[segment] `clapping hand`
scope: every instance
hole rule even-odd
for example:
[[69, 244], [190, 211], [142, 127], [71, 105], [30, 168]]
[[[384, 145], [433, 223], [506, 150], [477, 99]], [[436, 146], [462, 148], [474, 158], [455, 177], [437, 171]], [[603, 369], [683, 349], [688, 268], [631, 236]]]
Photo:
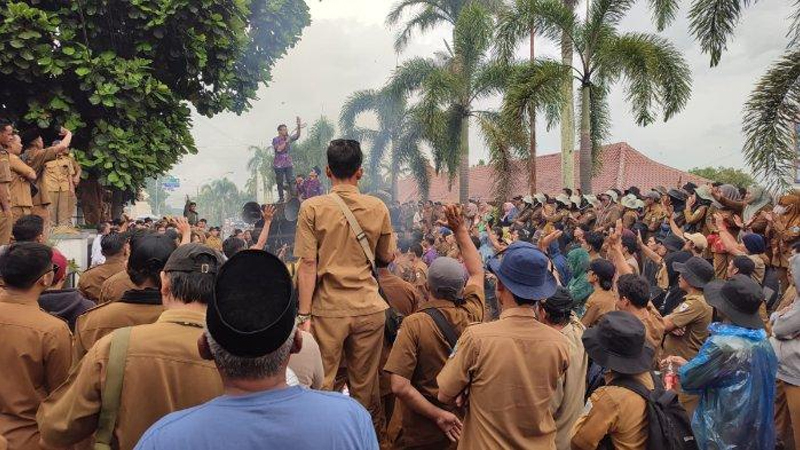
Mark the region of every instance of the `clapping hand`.
[[265, 223], [270, 222], [273, 220], [275, 212], [275, 206], [273, 205], [268, 205], [263, 208], [262, 213], [262, 217]]
[[454, 232], [464, 226], [464, 220], [461, 205], [455, 204], [445, 205], [444, 211], [448, 228], [449, 228]]

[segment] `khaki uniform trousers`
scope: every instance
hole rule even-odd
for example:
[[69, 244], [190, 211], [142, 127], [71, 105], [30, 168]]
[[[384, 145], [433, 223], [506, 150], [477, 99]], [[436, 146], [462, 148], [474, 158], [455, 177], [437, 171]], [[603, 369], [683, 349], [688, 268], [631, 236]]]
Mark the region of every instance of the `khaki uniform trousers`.
[[777, 391], [775, 409], [775, 419], [776, 433], [779, 440], [783, 441], [785, 450], [794, 450], [800, 442], [800, 386], [795, 386], [787, 383], [781, 380], [777, 380]]
[[49, 229], [51, 224], [50, 219], [50, 213], [49, 204], [47, 205], [34, 205], [31, 209], [31, 214], [36, 215], [42, 218], [44, 222], [44, 228], [45, 230]]
[[0, 211], [0, 245], [6, 245], [10, 243], [12, 231], [13, 224], [15, 220], [12, 211]]
[[314, 316], [312, 322], [312, 332], [319, 345], [325, 374], [323, 389], [332, 391], [340, 361], [344, 361], [346, 365], [349, 395], [363, 405], [371, 415], [379, 439], [383, 435], [385, 426], [379, 386], [379, 377], [381, 350], [383, 346], [384, 335], [385, 313], [381, 312], [362, 316], [346, 317], [322, 317]]
[[50, 191], [51, 204], [49, 206], [49, 211], [54, 227], [63, 226], [72, 226], [71, 222], [72, 212], [71, 208], [72, 203], [71, 198], [71, 192], [67, 191]]

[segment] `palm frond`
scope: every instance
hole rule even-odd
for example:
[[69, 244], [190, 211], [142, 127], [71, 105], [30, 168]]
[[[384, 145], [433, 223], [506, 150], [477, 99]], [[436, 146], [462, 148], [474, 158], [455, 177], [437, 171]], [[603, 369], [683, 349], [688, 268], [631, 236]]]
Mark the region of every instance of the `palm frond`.
[[668, 41], [658, 36], [644, 33], [627, 33], [601, 42], [596, 55], [598, 64], [610, 79], [615, 79], [614, 75], [621, 75], [625, 83], [626, 99], [631, 105], [632, 111], [638, 125], [647, 125], [654, 122], [658, 107], [663, 111], [664, 121], [668, 120], [685, 107], [691, 95], [691, 71], [681, 53]]
[[[385, 131], [381, 133], [377, 133], [371, 141], [367, 158], [367, 169], [371, 179], [375, 182], [379, 181], [381, 177], [380, 171], [381, 163], [384, 159], [388, 147], [391, 142], [391, 135]], [[373, 190], [377, 188], [377, 186], [373, 186]]]
[[462, 69], [471, 72], [477, 67], [491, 45], [494, 32], [494, 26], [493, 19], [488, 10], [476, 2], [469, 2], [461, 11], [456, 22], [453, 34], [453, 51], [463, 65]]
[[600, 157], [602, 146], [606, 141], [610, 135], [611, 123], [611, 118], [607, 99], [608, 93], [608, 88], [603, 85], [593, 85], [590, 88], [590, 135], [592, 146], [592, 165], [594, 174], [599, 173], [602, 165], [602, 161]]
[[648, 0], [649, 6], [651, 10], [654, 22], [658, 31], [660, 32], [673, 22], [676, 16], [679, 6], [677, 0]]
[[431, 59], [418, 57], [405, 61], [402, 65], [395, 69], [386, 88], [392, 95], [400, 95], [417, 91], [430, 73], [440, 68], [438, 64]]
[[441, 23], [448, 23], [449, 19], [443, 15], [435, 8], [428, 6], [419, 12], [406, 22], [401, 32], [397, 36], [394, 43], [394, 48], [397, 53], [402, 52], [407, 46], [409, 41], [415, 32], [424, 33], [433, 29]]
[[513, 60], [515, 51], [518, 45], [525, 37], [529, 37], [535, 22], [535, 18], [533, 4], [535, 0], [516, 0], [510, 7], [503, 10], [498, 14], [498, 20], [495, 39], [495, 56], [501, 61], [509, 63]]
[[472, 94], [472, 100], [479, 99], [502, 93], [505, 89], [514, 72], [514, 65], [503, 61], [492, 61], [477, 68], [471, 80], [472, 84], [471, 90]]
[[535, 18], [535, 26], [536, 32], [558, 43], [564, 36], [576, 45], [576, 50], [580, 51], [576, 34], [579, 28], [579, 22], [574, 10], [566, 6], [559, 0], [538, 0], [533, 3], [533, 14]]
[[428, 170], [430, 163], [422, 151], [421, 145], [424, 139], [423, 134], [423, 124], [417, 122], [411, 113], [404, 127], [403, 132], [397, 140], [397, 144], [394, 149], [395, 156], [399, 161], [400, 165], [408, 168], [417, 183], [419, 193], [423, 199], [427, 199], [429, 195], [430, 181]]
[[339, 124], [342, 135], [349, 138], [359, 139], [360, 137], [355, 123], [358, 116], [363, 113], [369, 111], [377, 110], [378, 96], [376, 90], [369, 90], [363, 90], [355, 92], [348, 97], [342, 107], [339, 118]]
[[767, 72], [759, 81], [746, 104], [743, 124], [743, 128], [746, 138], [743, 150], [746, 161], [754, 173], [765, 181], [769, 188], [783, 188], [793, 181], [795, 176], [797, 158], [796, 142], [800, 118], [800, 47], [795, 47], [784, 54]]
[[397, 25], [402, 17], [410, 10], [416, 9], [422, 6], [426, 8], [434, 9], [451, 23], [455, 23], [455, 16], [451, 14], [452, 13], [445, 8], [444, 9], [441, 1], [431, 0], [401, 0], [392, 7], [386, 19], [386, 25], [391, 26]]
[[511, 180], [517, 179], [522, 165], [517, 163], [514, 158], [513, 147], [505, 128], [498, 117], [484, 116], [478, 116], [478, 122], [485, 144], [489, 151], [490, 163], [494, 172], [492, 187], [492, 195], [500, 205], [511, 197], [514, 184]]
[[800, 45], [800, 0], [795, 0], [794, 7], [795, 11], [792, 15], [792, 24], [788, 33], [790, 39], [789, 48]]
[[719, 62], [723, 51], [727, 49], [727, 41], [733, 34], [733, 30], [738, 23], [743, 8], [749, 6], [752, 0], [695, 0], [690, 9], [688, 16], [690, 20], [690, 31], [699, 42], [703, 52], [709, 54], [711, 59], [710, 64], [714, 68]]
[[594, 54], [597, 48], [603, 42], [609, 40], [609, 37], [616, 35], [616, 27], [628, 11], [634, 5], [634, 0], [598, 0], [592, 2], [589, 13], [581, 30], [581, 38], [576, 44], [576, 50], [582, 53]]

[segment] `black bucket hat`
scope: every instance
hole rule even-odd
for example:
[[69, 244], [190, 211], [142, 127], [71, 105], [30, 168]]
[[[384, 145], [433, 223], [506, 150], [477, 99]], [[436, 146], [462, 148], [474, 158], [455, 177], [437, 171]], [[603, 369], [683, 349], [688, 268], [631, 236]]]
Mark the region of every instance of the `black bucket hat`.
[[583, 335], [582, 340], [587, 353], [591, 359], [601, 366], [621, 374], [637, 374], [650, 371], [653, 363], [654, 350], [646, 344], [646, 331], [643, 323], [629, 312], [621, 311], [613, 311], [604, 315], [597, 325], [586, 330]]
[[697, 257], [690, 257], [685, 263], [675, 262], [673, 266], [675, 271], [681, 274], [687, 282], [690, 285], [698, 289], [704, 289], [704, 287], [714, 279], [714, 269], [712, 265], [704, 259]]
[[708, 304], [719, 310], [735, 325], [752, 329], [763, 329], [765, 326], [759, 314], [759, 309], [764, 297], [761, 287], [748, 276], [736, 274], [727, 281], [716, 280], [708, 284], [704, 291], [704, 296]]
[[670, 252], [676, 252], [681, 250], [685, 244], [684, 240], [676, 235], [670, 234], [665, 236], [657, 235], [656, 238], [656, 242], [662, 245]]
[[296, 302], [292, 298], [292, 280], [286, 267], [276, 256], [260, 250], [244, 250], [235, 254], [221, 267], [215, 285], [215, 296], [208, 306], [206, 318], [207, 329], [211, 336], [220, 346], [233, 355], [248, 358], [257, 358], [274, 352], [288, 339], [294, 327], [297, 310]]

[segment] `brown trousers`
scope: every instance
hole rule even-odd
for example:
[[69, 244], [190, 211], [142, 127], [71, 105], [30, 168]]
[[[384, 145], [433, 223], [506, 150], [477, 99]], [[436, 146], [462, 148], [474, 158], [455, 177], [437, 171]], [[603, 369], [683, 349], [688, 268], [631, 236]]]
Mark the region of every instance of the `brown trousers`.
[[385, 313], [381, 312], [368, 315], [351, 317], [312, 317], [312, 332], [319, 345], [325, 374], [323, 389], [332, 391], [338, 368], [342, 359], [346, 363], [349, 395], [363, 405], [371, 415], [379, 439], [384, 433], [385, 426], [379, 386], [379, 366], [384, 336]]
[[44, 222], [44, 229], [47, 230], [49, 229], [51, 224], [50, 219], [50, 215], [49, 204], [47, 205], [34, 205], [31, 210], [31, 214], [36, 215], [42, 218]]
[[785, 450], [794, 450], [800, 441], [800, 387], [789, 384], [779, 380], [777, 382], [777, 391], [775, 409], [775, 419], [776, 433], [779, 440], [783, 441]]
[[13, 217], [13, 221], [15, 224], [17, 220], [22, 217], [31, 214], [31, 207], [13, 206], [11, 210]]
[[10, 243], [11, 237], [11, 233], [14, 221], [12, 211], [0, 211], [0, 245], [6, 245]]
[[49, 213], [54, 227], [63, 226], [67, 227], [72, 226], [71, 220], [72, 216], [72, 211], [71, 207], [73, 203], [71, 199], [72, 194], [68, 191], [50, 191], [51, 204], [49, 206]]

